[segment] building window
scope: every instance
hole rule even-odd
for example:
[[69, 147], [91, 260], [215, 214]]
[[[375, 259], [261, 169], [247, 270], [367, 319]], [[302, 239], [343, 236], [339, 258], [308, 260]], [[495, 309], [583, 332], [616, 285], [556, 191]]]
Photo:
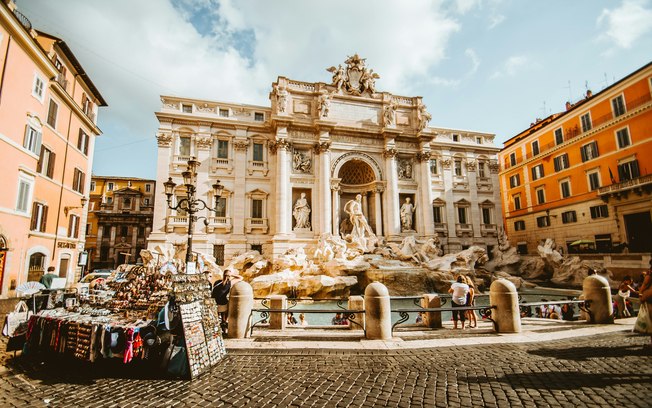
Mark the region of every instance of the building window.
[[182, 104], [182, 112], [185, 113], [192, 113], [192, 105], [184, 104]]
[[476, 143], [478, 144], [482, 144], [483, 142], [483, 141], [482, 137], [476, 137]]
[[598, 148], [597, 141], [593, 141], [585, 145], [581, 146], [581, 153], [582, 161], [585, 162], [593, 159], [599, 157], [599, 153]]
[[181, 136], [179, 140], [179, 155], [182, 156], [190, 156], [191, 139], [187, 136]]
[[477, 165], [478, 167], [478, 174], [479, 178], [486, 178], [486, 166], [484, 161], [478, 161]]
[[452, 136], [452, 140], [455, 142], [459, 142], [459, 134], [453, 134]]
[[83, 152], [84, 155], [88, 155], [89, 136], [90, 135], [86, 134], [80, 127], [78, 136], [77, 149], [82, 152]]
[[562, 128], [559, 128], [554, 131], [554, 133], [555, 141], [556, 145], [562, 144], [564, 141]]
[[87, 176], [82, 171], [76, 168], [73, 172], [72, 179], [72, 189], [79, 193], [85, 194], [84, 193], [84, 178]]
[[127, 237], [128, 235], [128, 226], [121, 226], [120, 229], [120, 236], [123, 237]]
[[537, 217], [537, 226], [540, 228], [546, 227], [550, 226], [550, 219], [548, 215], [544, 216]]
[[516, 210], [520, 210], [521, 208], [521, 198], [520, 194], [517, 194], [513, 196], [514, 209]]
[[540, 153], [539, 148], [539, 144], [538, 140], [536, 141], [534, 141], [531, 145], [532, 149], [532, 153], [534, 157]]
[[252, 251], [256, 251], [260, 254], [262, 255], [263, 253], [263, 248], [261, 244], [253, 244], [250, 246]]
[[430, 162], [430, 171], [431, 175], [438, 175], [438, 164], [437, 159], [431, 159]]
[[144, 198], [143, 203], [144, 206], [149, 206], [150, 204], [150, 199], [148, 198]]
[[114, 189], [114, 183], [112, 182], [108, 182], [107, 185], [107, 191], [113, 191]]
[[145, 190], [147, 193], [151, 193], [152, 185], [150, 184], [145, 184]]
[[33, 203], [30, 230], [34, 231], [45, 232], [46, 228], [46, 222], [47, 218], [48, 206], [40, 203], [35, 202]]
[[539, 187], [541, 188], [536, 189], [537, 203], [539, 204], [543, 204], [546, 202], [545, 195], [545, 188], [543, 187]]
[[29, 261], [29, 271], [32, 272], [44, 271], [45, 262], [46, 258], [45, 254], [41, 253], [35, 253], [30, 256]]
[[254, 115], [254, 120], [259, 122], [263, 122], [264, 120], [264, 113], [259, 112], [255, 112]]
[[440, 206], [433, 206], [433, 219], [435, 224], [439, 224], [443, 223], [442, 220], [442, 207]]
[[253, 143], [253, 161], [262, 162], [263, 160], [263, 144], [261, 143]]
[[566, 211], [561, 214], [562, 216], [562, 223], [564, 224], [577, 222], [577, 220], [576, 211]]
[[631, 141], [628, 128], [627, 127], [617, 131], [616, 134], [618, 146], [620, 148], [624, 148], [630, 145]]
[[37, 74], [35, 76], [32, 91], [32, 95], [38, 99], [39, 101], [43, 102], [44, 96], [44, 89], [45, 83], [43, 79]]
[[620, 95], [611, 100], [613, 111], [614, 117], [617, 117], [622, 115], [626, 112], [625, 107], [624, 99], [622, 95]]
[[554, 168], [556, 172], [569, 168], [569, 160], [568, 155], [569, 154], [565, 153], [561, 155], [554, 158]]
[[122, 209], [131, 209], [132, 205], [132, 201], [130, 197], [125, 197], [123, 198]]
[[455, 160], [454, 161], [454, 172], [456, 176], [462, 176], [462, 161], [458, 159], [457, 159]]
[[32, 127], [28, 125], [26, 128], [26, 132], [23, 146], [35, 154], [39, 154], [41, 146], [41, 140], [42, 136], [41, 132]]
[[458, 207], [458, 222], [461, 224], [467, 224], [467, 208], [465, 207]]
[[73, 214], [69, 215], [68, 237], [73, 238], [79, 238], [79, 216]]
[[31, 193], [32, 189], [33, 181], [24, 177], [19, 176], [18, 185], [18, 191], [16, 205], [16, 211], [27, 214], [29, 204], [31, 200]]
[[510, 159], [510, 164], [511, 166], [515, 166], [516, 164], [516, 157], [515, 153], [510, 153], [509, 157]]
[[54, 167], [55, 159], [55, 154], [49, 149], [42, 145], [38, 164], [37, 165], [37, 172], [41, 173], [49, 178], [53, 178]]
[[586, 174], [588, 178], [589, 184], [589, 190], [591, 191], [595, 190], [599, 188], [601, 184], [600, 182], [599, 171], [598, 172], [597, 170]]
[[108, 204], [112, 204], [113, 202], [113, 197], [107, 197], [106, 199], [106, 203]]
[[544, 171], [542, 163], [531, 168], [532, 178], [534, 180], [540, 179], [540, 178], [544, 177]]
[[263, 200], [259, 199], [253, 199], [252, 201], [252, 205], [251, 218], [258, 219], [264, 218], [263, 217]]
[[480, 210], [482, 210], [482, 218], [483, 224], [491, 224], [491, 208], [484, 207]]
[[571, 192], [570, 181], [567, 179], [559, 182], [561, 194], [562, 199], [563, 198], [567, 198], [571, 196]]
[[637, 160], [632, 160], [627, 162], [619, 164], [618, 167], [619, 180], [620, 182], [636, 178], [640, 176], [640, 172], [638, 162]]
[[56, 128], [57, 118], [58, 108], [58, 104], [52, 99], [50, 99], [49, 104], [47, 120], [48, 126], [49, 124], [52, 128]]
[[606, 205], [597, 205], [599, 206], [594, 206], [590, 207], [591, 218], [593, 219], [602, 218], [607, 218], [608, 216], [608, 206]]
[[520, 174], [516, 174], [511, 176], [510, 177], [510, 188], [512, 188], [516, 187], [520, 185]]
[[592, 127], [590, 113], [585, 113], [587, 114], [582, 115], [580, 119], [581, 121], [582, 132], [586, 132], [590, 130]]
[[85, 236], [87, 236], [91, 235], [92, 228], [92, 224], [87, 222], [85, 232]]
[[225, 262], [225, 245], [213, 245], [213, 255], [215, 259], [215, 263], [220, 266], [224, 266]]
[[217, 143], [217, 158], [224, 159], [228, 159], [228, 152], [229, 142], [226, 140], [218, 140]]
[[216, 209], [216, 217], [226, 217], [226, 207], [227, 203], [225, 197], [220, 197], [217, 202]]
[[524, 220], [514, 221], [514, 230], [517, 231], [525, 230], [525, 222]]
[[219, 109], [219, 116], [222, 117], [229, 117], [229, 110], [227, 109]]

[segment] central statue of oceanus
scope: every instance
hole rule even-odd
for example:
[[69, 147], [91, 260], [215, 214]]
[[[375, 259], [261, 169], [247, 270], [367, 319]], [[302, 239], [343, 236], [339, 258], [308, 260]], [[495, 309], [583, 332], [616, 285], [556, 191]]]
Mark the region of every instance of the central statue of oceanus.
[[344, 210], [349, 216], [349, 220], [352, 226], [352, 232], [343, 237], [351, 244], [359, 249], [364, 253], [372, 252], [377, 244], [378, 240], [368, 223], [362, 211], [362, 206], [361, 201], [362, 197], [359, 193], [354, 200], [350, 200], [344, 205]]

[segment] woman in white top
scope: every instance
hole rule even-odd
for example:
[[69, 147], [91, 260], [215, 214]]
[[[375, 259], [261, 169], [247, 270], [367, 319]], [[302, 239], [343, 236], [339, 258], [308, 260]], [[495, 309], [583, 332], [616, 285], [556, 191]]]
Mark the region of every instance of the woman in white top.
[[[451, 287], [448, 292], [452, 294], [452, 306], [453, 308], [466, 306], [467, 300], [467, 295], [469, 292], [469, 286], [465, 282], [465, 277], [461, 275], [457, 277], [456, 282], [452, 283]], [[458, 329], [458, 320], [461, 320], [461, 329], [465, 329], [465, 311], [457, 310], [453, 310], [452, 312], [454, 324], [454, 329]]]

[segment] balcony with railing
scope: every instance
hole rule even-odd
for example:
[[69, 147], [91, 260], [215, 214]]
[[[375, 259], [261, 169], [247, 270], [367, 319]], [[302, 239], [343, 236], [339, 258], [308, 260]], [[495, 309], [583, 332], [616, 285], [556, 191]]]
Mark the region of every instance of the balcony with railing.
[[226, 158], [211, 158], [211, 164], [210, 171], [213, 173], [217, 173], [223, 170], [230, 174], [232, 173], [233, 169], [233, 160]]
[[447, 228], [448, 228], [446, 223], [436, 223], [435, 221], [434, 226], [434, 228], [435, 232], [439, 235], [446, 236], [447, 234]]
[[497, 225], [495, 224], [482, 224], [480, 225], [481, 229], [481, 234], [483, 237], [490, 236], [496, 236], [497, 234]]
[[172, 215], [167, 217], [167, 232], [173, 232], [175, 228], [182, 228], [187, 229], [188, 225], [188, 216], [186, 215]]
[[263, 176], [267, 176], [269, 170], [267, 161], [261, 161], [249, 160], [248, 163], [248, 175], [252, 175], [256, 172], [262, 172]]
[[646, 174], [648, 175], [641, 176], [602, 187], [597, 190], [597, 194], [605, 201], [612, 197], [619, 199], [628, 197], [629, 193], [633, 192], [639, 195], [652, 193], [652, 174]]
[[20, 23], [28, 32], [32, 29], [32, 25], [29, 19], [23, 14], [16, 9], [15, 10], [14, 8], [13, 13]]
[[67, 91], [68, 81], [63, 73], [58, 73], [55, 79], [56, 79], [57, 84], [58, 82], [64, 90]]
[[267, 233], [269, 228], [268, 225], [268, 218], [245, 218], [245, 228], [247, 233], [250, 233], [255, 230], [262, 231], [263, 233]]
[[226, 216], [222, 217], [218, 216], [216, 217], [209, 217], [208, 220], [209, 223], [207, 227], [207, 232], [210, 233], [219, 232], [226, 233], [230, 233], [233, 227], [232, 228], [231, 218]]
[[[616, 120], [624, 115], [621, 115], [614, 117], [613, 113], [609, 113], [596, 118], [592, 118], [591, 123], [591, 128], [583, 131], [578, 124], [563, 128], [563, 141], [566, 142], [605, 124]], [[542, 156], [548, 151], [557, 146], [557, 143], [552, 142], [539, 147], [539, 152], [535, 155], [532, 151], [526, 153], [525, 157], [517, 157], [515, 165], [512, 165], [508, 156], [506, 156], [502, 166], [502, 170], [506, 170], [532, 158]], [[636, 99], [627, 102], [627, 108], [629, 112], [649, 103], [652, 99], [652, 95], [649, 93], [646, 94]], [[572, 122], [573, 117], [567, 122]]]
[[469, 236], [473, 237], [473, 228], [472, 224], [461, 223], [457, 223], [456, 226], [456, 234], [458, 237]]

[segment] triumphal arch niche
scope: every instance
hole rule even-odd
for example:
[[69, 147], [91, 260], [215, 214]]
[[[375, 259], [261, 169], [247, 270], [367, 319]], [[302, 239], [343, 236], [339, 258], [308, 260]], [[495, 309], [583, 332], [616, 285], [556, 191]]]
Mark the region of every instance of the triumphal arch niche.
[[[351, 228], [345, 205], [360, 196], [360, 207], [374, 235], [388, 241], [400, 241], [410, 234], [420, 239], [438, 234], [447, 253], [469, 245], [492, 245], [501, 215], [497, 179], [496, 148], [491, 134], [428, 126], [432, 117], [420, 97], [401, 96], [377, 89], [376, 82], [382, 77], [367, 65], [366, 60], [355, 54], [336, 66], [327, 67], [328, 81], [312, 83], [280, 77], [272, 85], [267, 107], [162, 96], [163, 108], [157, 114], [159, 121], [159, 178], [163, 183], [169, 175], [180, 178], [183, 158], [194, 155], [202, 164], [198, 193], [210, 195], [208, 186], [218, 179], [225, 187], [219, 214], [210, 218], [210, 224], [202, 234], [195, 231], [195, 247], [210, 253], [217, 246], [227, 261], [231, 255], [255, 248], [266, 254], [280, 255], [290, 248], [303, 247], [307, 253], [323, 233], [347, 236]], [[150, 242], [182, 240], [186, 232], [180, 217], [157, 201], [155, 227]], [[458, 202], [470, 203], [459, 207]]]

